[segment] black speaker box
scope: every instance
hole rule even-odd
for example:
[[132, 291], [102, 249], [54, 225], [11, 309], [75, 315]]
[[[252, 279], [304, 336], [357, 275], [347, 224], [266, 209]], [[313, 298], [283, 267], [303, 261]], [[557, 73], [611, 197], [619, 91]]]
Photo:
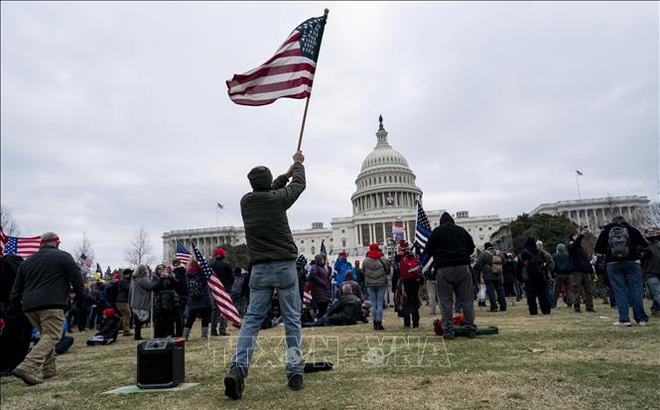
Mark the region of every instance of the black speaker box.
[[185, 340], [181, 338], [176, 340], [169, 338], [164, 339], [155, 339], [143, 341], [138, 345], [137, 352], [137, 387], [144, 389], [169, 388], [175, 387], [184, 382], [185, 378]]

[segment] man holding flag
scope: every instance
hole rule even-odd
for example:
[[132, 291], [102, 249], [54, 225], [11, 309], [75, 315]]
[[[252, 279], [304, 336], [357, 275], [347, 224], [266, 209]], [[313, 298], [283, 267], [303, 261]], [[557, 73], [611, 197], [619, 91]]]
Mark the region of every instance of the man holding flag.
[[225, 378], [225, 395], [233, 399], [241, 399], [243, 391], [244, 382], [262, 323], [271, 305], [274, 289], [278, 291], [278, 298], [285, 328], [287, 351], [286, 373], [289, 389], [298, 390], [303, 388], [303, 372], [304, 364], [301, 347], [301, 303], [296, 265], [298, 250], [293, 239], [286, 212], [303, 192], [306, 186], [303, 152], [297, 151], [293, 156], [294, 162], [286, 173], [273, 180], [270, 170], [262, 165], [254, 168], [247, 174], [253, 191], [244, 195], [241, 201], [241, 211], [245, 229], [246, 241], [252, 266], [250, 282], [250, 302], [238, 338], [236, 351], [231, 361], [231, 366]]

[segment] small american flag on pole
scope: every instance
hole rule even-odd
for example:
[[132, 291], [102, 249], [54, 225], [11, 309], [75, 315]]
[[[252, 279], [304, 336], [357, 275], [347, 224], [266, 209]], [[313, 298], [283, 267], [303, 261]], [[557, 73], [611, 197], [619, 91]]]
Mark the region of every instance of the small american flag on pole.
[[91, 259], [87, 257], [83, 252], [80, 256], [80, 262], [89, 268], [91, 268], [92, 263]]
[[427, 217], [424, 210], [419, 202], [417, 202], [417, 212], [416, 225], [415, 240], [413, 245], [416, 249], [418, 254], [422, 254], [425, 250], [427, 242], [431, 234], [431, 227]]
[[583, 172], [580, 172], [582, 171], [576, 169], [576, 174], [579, 176], [583, 176]]
[[306, 98], [310, 96], [316, 67], [327, 17], [323, 16], [308, 19], [297, 27], [289, 36], [270, 59], [260, 66], [243, 74], [235, 74], [232, 79], [226, 82], [230, 99], [236, 104], [252, 106], [257, 106], [269, 104], [282, 97], [298, 99]]
[[183, 265], [187, 265], [189, 262], [191, 258], [191, 254], [180, 242], [176, 242], [176, 245], [175, 258], [179, 260]]
[[241, 321], [240, 316], [232, 299], [229, 295], [219, 279], [214, 273], [211, 267], [209, 266], [204, 257], [194, 243], [192, 245], [195, 256], [199, 264], [207, 278], [209, 289], [214, 300], [221, 314], [233, 324], [239, 326]]
[[0, 255], [5, 254], [16, 254], [21, 257], [26, 258], [37, 252], [40, 247], [41, 236], [29, 237], [14, 237], [5, 235], [1, 227], [0, 228], [0, 243], [2, 244], [0, 248]]

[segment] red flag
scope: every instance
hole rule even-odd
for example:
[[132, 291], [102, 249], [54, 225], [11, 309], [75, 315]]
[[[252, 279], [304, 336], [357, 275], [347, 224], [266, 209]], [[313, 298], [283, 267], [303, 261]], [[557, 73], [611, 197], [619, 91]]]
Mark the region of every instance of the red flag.
[[207, 278], [209, 288], [221, 314], [232, 323], [237, 326], [239, 326], [241, 321], [240, 316], [233, 301], [229, 295], [221, 282], [210, 267], [201, 253], [194, 243], [192, 245], [194, 253], [201, 267]]
[[310, 94], [327, 16], [322, 17], [310, 18], [296, 28], [279, 48], [273, 57], [260, 66], [243, 74], [237, 74], [230, 80], [226, 82], [230, 99], [237, 104], [255, 106], [270, 104], [279, 98], [291, 98], [298, 99], [307, 98]]

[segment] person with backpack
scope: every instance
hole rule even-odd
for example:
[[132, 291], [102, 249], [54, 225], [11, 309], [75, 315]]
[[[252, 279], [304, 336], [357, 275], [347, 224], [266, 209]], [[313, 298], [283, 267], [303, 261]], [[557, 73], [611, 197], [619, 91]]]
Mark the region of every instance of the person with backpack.
[[418, 329], [420, 316], [419, 313], [420, 302], [419, 295], [421, 271], [421, 267], [417, 258], [412, 252], [408, 242], [404, 241], [398, 245], [397, 251], [399, 258], [399, 264], [398, 275], [393, 273], [393, 287], [396, 286], [396, 280], [400, 280], [402, 285], [403, 295], [402, 314], [404, 322], [404, 328], [409, 329], [411, 326]]
[[171, 273], [167, 266], [161, 264], [156, 267], [155, 273], [158, 278], [157, 286], [154, 288], [153, 307], [154, 338], [163, 338], [175, 335], [175, 323], [176, 317], [180, 308], [180, 300], [176, 290], [178, 281], [172, 272]]
[[605, 256], [607, 273], [615, 299], [618, 311], [619, 320], [613, 324], [617, 326], [631, 326], [629, 314], [629, 303], [632, 304], [634, 319], [639, 325], [644, 326], [648, 324], [648, 319], [643, 306], [643, 275], [641, 266], [636, 262], [641, 256], [643, 250], [648, 248], [648, 244], [640, 231], [628, 224], [623, 216], [615, 216], [610, 224], [606, 225], [599, 235], [595, 247], [595, 252]]
[[479, 253], [473, 269], [476, 277], [479, 278], [479, 283], [484, 283], [486, 287], [486, 293], [489, 299], [490, 308], [490, 312], [506, 311], [507, 306], [503, 283], [503, 267], [501, 258], [490, 242], [486, 242], [484, 246], [484, 251]]
[[373, 330], [380, 331], [384, 331], [385, 329], [382, 324], [384, 302], [388, 284], [388, 277], [390, 273], [391, 265], [390, 261], [385, 257], [379, 247], [378, 243], [373, 243], [369, 245], [369, 249], [362, 264], [365, 278], [365, 285], [367, 288], [373, 308]]
[[651, 308], [651, 312], [652, 316], [660, 316], [660, 229], [656, 228], [647, 228], [644, 234], [649, 243], [649, 248], [643, 253], [643, 271], [650, 294], [653, 301]]
[[554, 298], [554, 303], [552, 304], [552, 308], [556, 308], [561, 292], [563, 286], [565, 289], [565, 300], [568, 308], [572, 307], [572, 298], [570, 292], [570, 271], [569, 258], [563, 243], [559, 243], [556, 248], [556, 253], [552, 256], [555, 266], [555, 277], [553, 294]]
[[201, 318], [201, 335], [202, 339], [208, 339], [208, 329], [211, 318], [212, 310], [212, 297], [211, 297], [206, 276], [196, 259], [192, 258], [189, 263], [189, 268], [186, 275], [188, 300], [188, 313], [183, 331], [183, 337], [188, 340], [196, 318]]
[[551, 308], [556, 305], [555, 299], [554, 299], [552, 282], [553, 282], [552, 274], [555, 269], [554, 260], [551, 254], [544, 250], [544, 245], [541, 240], [537, 240], [537, 248], [543, 253], [546, 263], [546, 269], [545, 269], [548, 300]]
[[551, 314], [551, 307], [548, 299], [546, 273], [546, 261], [543, 252], [539, 250], [533, 237], [528, 237], [524, 243], [523, 250], [519, 256], [518, 273], [519, 278], [526, 284], [527, 300], [530, 315], [537, 315], [539, 306], [542, 314], [547, 315]]
[[595, 313], [593, 305], [592, 280], [593, 270], [587, 253], [582, 244], [584, 237], [590, 230], [585, 226], [580, 229], [579, 233], [573, 233], [569, 239], [568, 250], [571, 288], [573, 299], [574, 312], [581, 313], [580, 300], [584, 299], [587, 312]]

